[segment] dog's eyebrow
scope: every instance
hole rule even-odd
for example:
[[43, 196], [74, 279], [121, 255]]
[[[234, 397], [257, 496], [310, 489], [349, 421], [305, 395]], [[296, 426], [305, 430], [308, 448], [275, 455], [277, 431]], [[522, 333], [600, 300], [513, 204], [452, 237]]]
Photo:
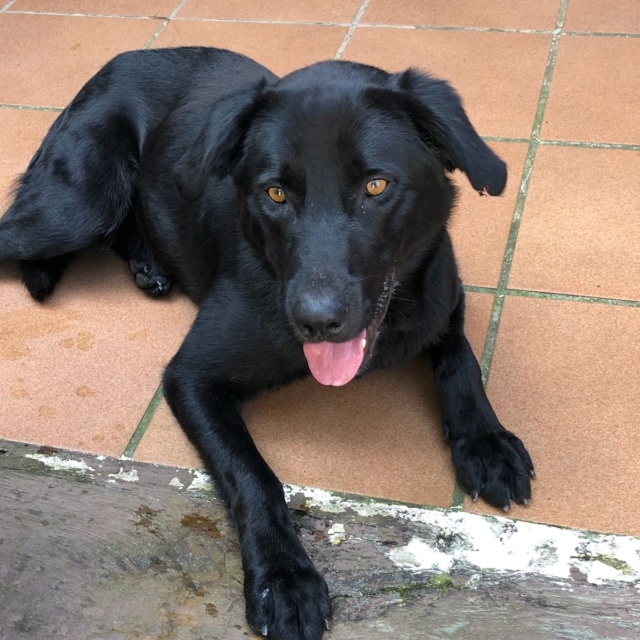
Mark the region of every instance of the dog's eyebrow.
[[305, 188], [305, 175], [304, 168], [299, 170], [294, 168], [288, 163], [282, 163], [276, 166], [266, 169], [257, 175], [256, 179], [258, 184], [265, 187], [277, 184], [300, 193], [303, 195]]

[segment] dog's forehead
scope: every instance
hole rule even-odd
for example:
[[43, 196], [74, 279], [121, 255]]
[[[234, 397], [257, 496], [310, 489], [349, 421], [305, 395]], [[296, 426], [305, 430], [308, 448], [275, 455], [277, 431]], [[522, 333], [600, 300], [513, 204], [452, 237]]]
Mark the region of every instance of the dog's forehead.
[[391, 114], [388, 110], [378, 109], [364, 98], [367, 86], [350, 87], [342, 83], [316, 83], [281, 91], [277, 108], [259, 123], [258, 138], [272, 155], [309, 158], [326, 155], [348, 161], [355, 156], [362, 159], [363, 164], [375, 163], [383, 155], [388, 158], [395, 155], [400, 162], [410, 147], [418, 143], [416, 131], [404, 114]]

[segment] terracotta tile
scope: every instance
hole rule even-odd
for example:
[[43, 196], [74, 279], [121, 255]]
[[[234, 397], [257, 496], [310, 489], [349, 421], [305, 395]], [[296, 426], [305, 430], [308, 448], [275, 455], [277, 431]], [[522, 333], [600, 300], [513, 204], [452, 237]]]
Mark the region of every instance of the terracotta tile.
[[453, 3], [448, 3], [437, 0], [415, 0], [402, 2], [401, 11], [398, 4], [384, 0], [371, 0], [362, 19], [362, 23], [394, 24], [432, 26], [447, 26], [516, 29], [554, 29], [560, 0], [541, 0], [534, 3], [527, 0], [509, 0], [508, 2], [480, 3], [475, 0], [459, 0]]
[[461, 94], [470, 118], [481, 134], [510, 137], [528, 137], [531, 131], [552, 36], [537, 34], [389, 29], [359, 27], [355, 32], [346, 48], [343, 58], [376, 65], [391, 71], [398, 71], [414, 66], [449, 81]]
[[[433, 388], [430, 369], [420, 361], [407, 366], [376, 373], [340, 389], [327, 388], [310, 379], [260, 397], [245, 408], [245, 416], [250, 430], [264, 457], [283, 481], [410, 502], [442, 506], [449, 506], [452, 497], [453, 479], [449, 450], [442, 438], [438, 405]], [[167, 404], [162, 404], [134, 455], [135, 459], [178, 466], [202, 467], [200, 460], [170, 413]], [[480, 294], [468, 294], [467, 333], [476, 353], [481, 354], [494, 298]]]
[[25, 170], [31, 158], [37, 149], [42, 139], [58, 114], [50, 112], [30, 111], [7, 109], [0, 109], [0, 134], [2, 138], [2, 152], [0, 156], [0, 217], [10, 203], [9, 189], [18, 175]]
[[537, 152], [515, 252], [509, 283], [510, 287], [608, 297], [640, 299], [640, 210], [638, 206], [640, 199], [640, 152], [585, 148], [540, 147]]
[[607, 32], [612, 33], [640, 33], [640, 4], [635, 0], [612, 0], [607, 3], [605, 11], [601, 0], [571, 0], [568, 5], [564, 26], [565, 31]]
[[490, 145], [508, 165], [508, 182], [504, 194], [499, 197], [481, 197], [471, 186], [464, 175], [459, 172], [454, 173], [455, 182], [459, 187], [459, 198], [450, 226], [456, 258], [459, 264], [462, 279], [465, 284], [493, 287], [497, 286], [520, 183], [528, 145], [520, 143], [492, 143]]
[[125, 263], [112, 256], [96, 255], [76, 261], [65, 276], [50, 301], [43, 305], [33, 302], [21, 285], [14, 266], [4, 266], [0, 271], [0, 393], [4, 399], [0, 434], [3, 438], [110, 455], [121, 455], [159, 383], [163, 367], [177, 349], [194, 316], [193, 306], [183, 298], [174, 295], [171, 300], [157, 301], [146, 298], [132, 283]]
[[640, 109], [640, 39], [614, 37], [562, 36], [560, 43], [541, 134], [543, 138], [618, 143], [640, 144], [640, 120], [637, 116]]
[[190, 45], [221, 47], [242, 53], [256, 60], [278, 74], [284, 74], [311, 63], [332, 58], [347, 32], [347, 28], [300, 25], [274, 25], [238, 23], [194, 22], [172, 21], [154, 42], [153, 48]]
[[65, 107], [85, 82], [111, 58], [121, 51], [139, 48], [149, 39], [160, 23], [154, 20], [120, 19], [11, 14], [3, 14], [0, 18], [0, 62], [0, 71], [3, 79], [0, 85], [0, 102], [44, 106]]
[[102, 0], [58, 0], [54, 3], [49, 0], [19, 0], [11, 7], [11, 11], [23, 11], [92, 14], [131, 16], [168, 17], [179, 4], [179, 0], [110, 0], [106, 3]]
[[275, 0], [256, 0], [250, 3], [243, 0], [190, 0], [178, 14], [180, 18], [186, 17], [240, 20], [288, 21], [350, 23], [355, 17], [363, 0], [315, 0], [311, 2], [283, 2]]
[[[606, 305], [508, 297], [505, 302], [488, 388], [496, 410], [507, 427], [513, 429], [527, 444], [536, 468], [533, 500], [527, 508], [514, 506], [510, 515], [517, 518], [566, 526], [640, 536], [640, 457], [634, 454], [640, 449], [640, 431], [637, 427], [640, 410], [640, 387], [638, 381], [640, 309]], [[467, 508], [486, 513], [494, 512], [482, 504], [467, 502]]]

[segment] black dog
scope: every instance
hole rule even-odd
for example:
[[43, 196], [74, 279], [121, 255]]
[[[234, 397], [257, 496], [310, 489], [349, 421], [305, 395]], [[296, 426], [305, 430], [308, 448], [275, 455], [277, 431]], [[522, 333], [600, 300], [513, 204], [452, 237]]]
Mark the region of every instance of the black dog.
[[506, 185], [506, 167], [475, 133], [453, 88], [413, 69], [397, 74], [350, 62], [325, 62], [279, 78], [247, 57], [216, 49], [183, 48], [125, 53], [105, 65], [58, 117], [20, 180], [12, 206], [0, 221], [0, 259], [20, 259], [25, 284], [37, 301], [50, 294], [74, 253], [106, 243], [129, 261], [137, 285], [152, 295], [161, 295], [175, 281], [200, 305], [199, 316], [163, 376], [166, 399], [228, 500], [242, 542], [247, 618], [254, 630], [278, 639], [319, 639], [331, 616], [328, 590], [295, 534], [278, 479], [260, 456], [240, 415], [244, 399], [311, 373], [322, 384], [342, 385], [365, 372], [422, 355], [432, 362], [457, 477], [468, 492], [502, 508], [529, 501], [533, 466], [521, 440], [501, 426], [483, 390], [479, 368], [463, 330], [464, 298], [446, 226], [456, 195], [446, 172], [462, 169], [476, 190], [498, 196]]

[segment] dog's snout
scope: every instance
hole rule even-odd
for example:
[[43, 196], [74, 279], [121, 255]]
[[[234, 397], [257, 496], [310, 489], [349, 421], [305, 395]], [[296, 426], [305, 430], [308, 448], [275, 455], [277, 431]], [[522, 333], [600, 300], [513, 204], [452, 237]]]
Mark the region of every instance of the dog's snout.
[[317, 295], [308, 295], [300, 298], [293, 307], [293, 319], [299, 332], [305, 340], [329, 339], [336, 336], [343, 330], [348, 318], [348, 308], [336, 295], [328, 294], [321, 294]]

